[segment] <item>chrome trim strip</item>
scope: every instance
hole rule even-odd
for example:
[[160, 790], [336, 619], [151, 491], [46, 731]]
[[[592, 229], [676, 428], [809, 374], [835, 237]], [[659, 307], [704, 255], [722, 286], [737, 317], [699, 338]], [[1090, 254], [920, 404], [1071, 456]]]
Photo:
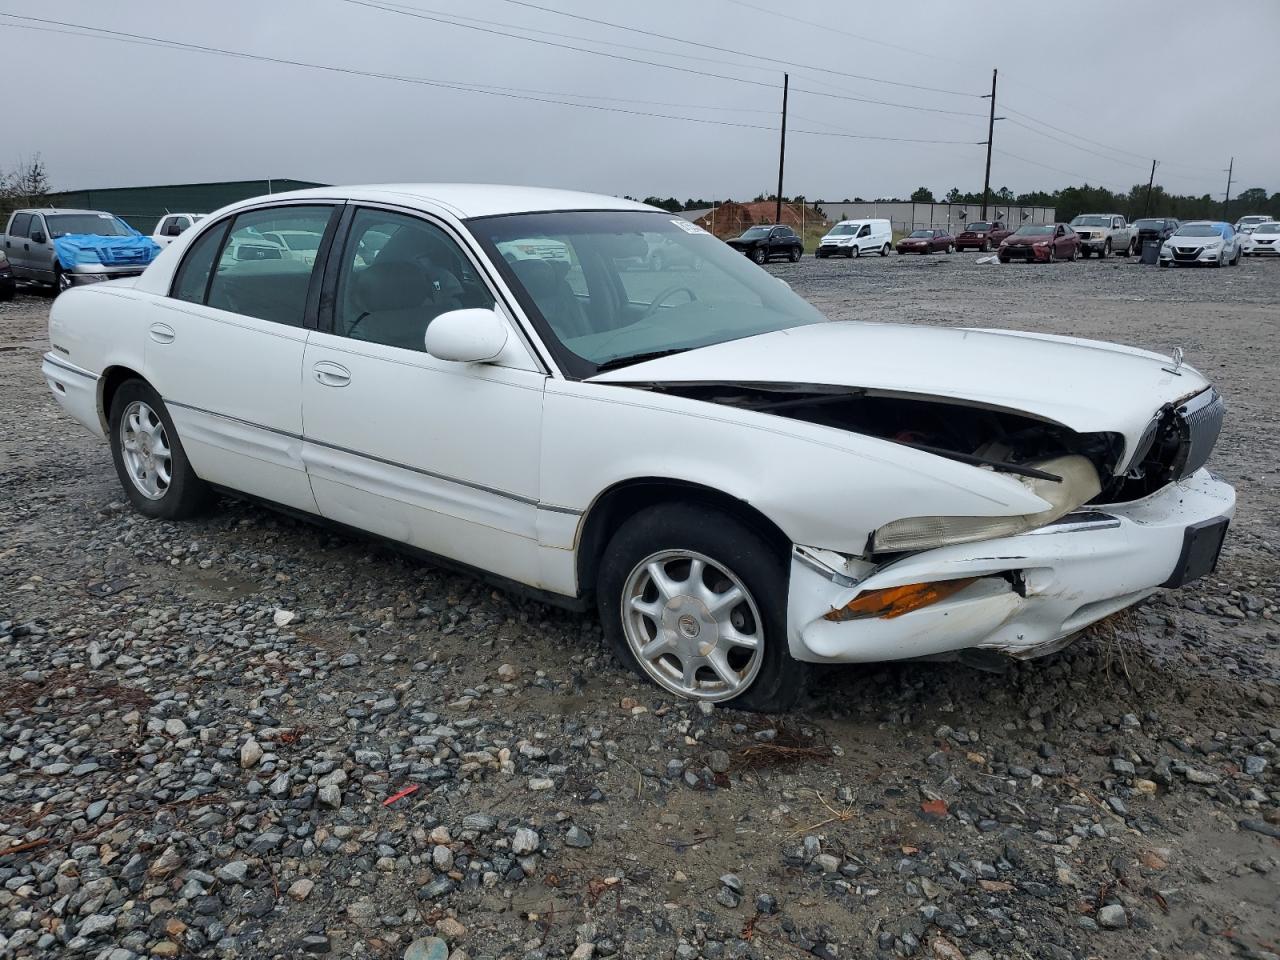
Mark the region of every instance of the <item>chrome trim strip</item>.
[[793, 557], [796, 561], [821, 575], [835, 584], [842, 587], [854, 587], [859, 581], [835, 570], [796, 544], [793, 548]]
[[533, 506], [537, 509], [576, 516], [581, 515], [582, 511], [572, 508], [542, 503], [536, 500], [496, 488], [441, 474], [360, 451], [329, 443], [299, 434], [281, 430], [229, 415], [166, 398], [164, 402], [169, 405], [224, 419], [307, 443], [409, 471], [438, 480], [463, 486], [496, 496]]
[[1085, 511], [1079, 513], [1069, 514], [1045, 526], [1026, 532], [1025, 536], [1083, 532], [1096, 530], [1117, 528], [1121, 526], [1120, 518], [1097, 511]]
[[70, 373], [89, 379], [96, 382], [100, 377], [88, 371], [62, 360], [51, 353], [46, 353], [43, 357], [44, 362]]

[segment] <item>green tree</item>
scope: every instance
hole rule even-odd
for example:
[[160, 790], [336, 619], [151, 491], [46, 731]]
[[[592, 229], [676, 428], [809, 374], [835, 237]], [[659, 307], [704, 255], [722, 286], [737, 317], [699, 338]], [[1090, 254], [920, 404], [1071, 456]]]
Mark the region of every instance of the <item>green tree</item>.
[[914, 190], [910, 196], [911, 202], [926, 203], [932, 203], [936, 201], [931, 190], [926, 187], [922, 186]]
[[958, 187], [952, 187], [945, 196], [945, 202], [952, 204], [957, 204], [963, 202], [963, 195]]

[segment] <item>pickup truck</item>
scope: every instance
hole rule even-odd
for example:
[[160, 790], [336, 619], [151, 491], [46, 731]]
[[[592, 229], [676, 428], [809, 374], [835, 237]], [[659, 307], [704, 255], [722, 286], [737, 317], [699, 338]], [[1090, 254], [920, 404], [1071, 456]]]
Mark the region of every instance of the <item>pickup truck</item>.
[[972, 249], [986, 251], [998, 248], [1001, 242], [1012, 233], [1003, 221], [979, 221], [968, 223], [965, 227], [955, 238], [955, 247], [957, 251]]
[[[79, 284], [140, 275], [159, 252], [159, 247], [112, 214], [99, 211], [52, 208], [14, 210], [0, 239], [0, 246], [8, 260], [15, 278], [52, 286], [57, 292]], [[63, 253], [56, 249], [61, 242]]]
[[187, 213], [170, 213], [161, 218], [158, 222], [151, 236], [152, 240], [162, 247], [168, 246], [172, 241], [195, 223], [203, 218], [205, 214]]
[[1117, 214], [1083, 214], [1074, 218], [1070, 224], [1079, 238], [1079, 249], [1081, 256], [1086, 258], [1092, 253], [1104, 258], [1114, 252], [1125, 258], [1134, 250], [1136, 236], [1133, 227], [1127, 223], [1125, 217]]

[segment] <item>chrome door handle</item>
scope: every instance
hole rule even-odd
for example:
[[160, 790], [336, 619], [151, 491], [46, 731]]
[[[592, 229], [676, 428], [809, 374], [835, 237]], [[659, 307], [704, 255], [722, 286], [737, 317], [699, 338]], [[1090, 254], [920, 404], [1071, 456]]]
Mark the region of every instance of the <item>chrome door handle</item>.
[[159, 343], [166, 344], [171, 343], [175, 340], [176, 334], [173, 328], [167, 324], [157, 322], [152, 324], [149, 329], [149, 335], [152, 340]]
[[314, 365], [313, 370], [316, 380], [323, 385], [335, 387], [343, 387], [349, 384], [351, 379], [350, 371], [339, 364], [329, 361], [320, 361]]

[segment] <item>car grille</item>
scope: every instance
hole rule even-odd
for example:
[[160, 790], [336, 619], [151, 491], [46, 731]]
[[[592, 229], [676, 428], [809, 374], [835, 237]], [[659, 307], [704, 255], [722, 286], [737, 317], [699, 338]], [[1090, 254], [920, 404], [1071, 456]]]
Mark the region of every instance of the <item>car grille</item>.
[[1182, 260], [1194, 260], [1198, 258], [1202, 251], [1201, 247], [1175, 247], [1173, 251], [1175, 259]]
[[1210, 388], [1177, 409], [1176, 413], [1183, 427], [1182, 462], [1178, 475], [1179, 479], [1188, 476], [1203, 467], [1208, 460], [1219, 436], [1225, 415], [1225, 402], [1215, 389]]
[[98, 250], [101, 261], [105, 264], [144, 264], [150, 261], [150, 251], [143, 249], [120, 249], [108, 247]]

